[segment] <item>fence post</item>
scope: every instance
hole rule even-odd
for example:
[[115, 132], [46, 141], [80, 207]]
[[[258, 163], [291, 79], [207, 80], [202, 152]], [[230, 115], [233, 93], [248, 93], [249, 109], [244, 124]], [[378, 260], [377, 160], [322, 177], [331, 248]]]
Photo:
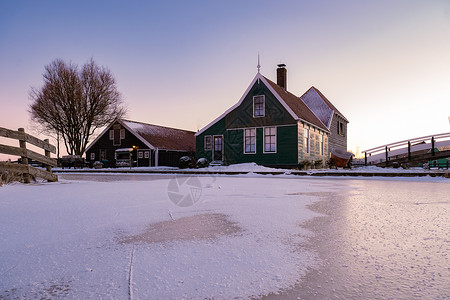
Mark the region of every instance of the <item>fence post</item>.
[[411, 143], [412, 142], [408, 141], [408, 161], [412, 160], [411, 159]]
[[432, 156], [435, 156], [435, 140], [433, 136], [431, 140], [431, 145], [432, 149], [431, 150]]
[[[51, 173], [52, 173], [52, 169], [51, 165], [46, 165], [46, 170]], [[45, 151], [45, 156], [49, 158], [51, 158], [50, 153], [50, 151], [46, 150]], [[44, 139], [44, 142], [49, 143], [49, 139]]]
[[385, 153], [386, 163], [386, 167], [388, 167], [388, 158], [389, 160], [388, 154], [388, 150], [389, 152], [387, 145], [385, 148]]
[[[25, 183], [30, 183], [30, 175], [28, 169], [28, 159], [26, 156], [22, 156], [21, 158], [22, 162], [21, 163], [27, 166], [27, 170], [23, 175], [24, 184]], [[25, 132], [24, 128], [20, 128], [17, 130], [21, 133], [23, 133], [23, 138], [19, 140], [19, 144], [20, 148], [25, 149], [26, 152], [26, 149]]]

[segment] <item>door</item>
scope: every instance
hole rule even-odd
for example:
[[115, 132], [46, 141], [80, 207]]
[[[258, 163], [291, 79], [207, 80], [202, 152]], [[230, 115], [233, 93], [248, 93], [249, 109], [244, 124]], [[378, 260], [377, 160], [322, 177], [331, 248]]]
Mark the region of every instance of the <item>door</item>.
[[214, 136], [214, 142], [213, 161], [223, 161], [223, 136]]

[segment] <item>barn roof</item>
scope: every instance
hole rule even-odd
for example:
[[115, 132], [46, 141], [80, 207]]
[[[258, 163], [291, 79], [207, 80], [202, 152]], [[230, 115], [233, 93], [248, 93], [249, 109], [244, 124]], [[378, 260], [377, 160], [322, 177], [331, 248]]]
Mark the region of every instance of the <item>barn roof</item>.
[[304, 93], [300, 98], [317, 116], [328, 128], [330, 128], [330, 124], [334, 113], [338, 114], [341, 117], [348, 122], [348, 121], [345, 117], [318, 89], [313, 86], [308, 90]]
[[326, 123], [322, 122], [306, 104], [298, 97], [282, 88], [277, 84], [270, 80], [265, 77], [263, 78], [269, 83], [272, 88], [284, 101], [295, 114], [298, 118], [312, 124], [319, 128], [327, 131], [328, 129]]
[[195, 151], [195, 139], [194, 132], [190, 131], [155, 125], [139, 122], [129, 120], [121, 119], [120, 122], [139, 138], [140, 137], [149, 143], [153, 148], [184, 151]]

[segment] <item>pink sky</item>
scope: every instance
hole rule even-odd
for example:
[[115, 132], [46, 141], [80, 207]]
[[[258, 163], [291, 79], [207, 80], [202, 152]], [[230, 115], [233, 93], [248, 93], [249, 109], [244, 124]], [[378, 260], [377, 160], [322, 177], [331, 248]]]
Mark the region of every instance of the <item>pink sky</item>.
[[450, 99], [450, 1], [381, 1], [228, 1], [222, 3], [175, 1], [158, 4], [146, 2], [99, 1], [93, 2], [27, 1], [0, 2], [0, 127], [15, 129], [24, 126], [29, 133], [33, 132], [28, 113], [30, 87], [40, 87], [45, 66], [58, 57], [82, 65], [92, 57], [98, 64], [108, 67], [116, 77], [119, 88], [129, 109], [128, 119], [196, 131], [206, 125], [238, 101], [256, 73], [257, 53], [261, 55], [261, 71], [264, 76], [276, 81], [276, 64], [286, 63], [288, 70], [288, 90], [299, 96], [314, 84], [349, 120], [348, 146], [353, 152], [400, 140], [449, 131]]

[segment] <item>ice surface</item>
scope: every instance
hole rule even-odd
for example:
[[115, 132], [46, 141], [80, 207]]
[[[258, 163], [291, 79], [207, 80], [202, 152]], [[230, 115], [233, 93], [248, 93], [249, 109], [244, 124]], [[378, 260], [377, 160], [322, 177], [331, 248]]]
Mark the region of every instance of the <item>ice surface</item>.
[[[72, 298], [128, 298], [130, 293], [137, 299], [194, 299], [211, 297], [217, 299], [244, 298], [276, 292], [293, 286], [315, 261], [313, 252], [295, 251], [309, 233], [299, 226], [303, 221], [316, 215], [304, 207], [313, 199], [299, 197], [296, 193], [300, 191], [317, 191], [317, 187], [307, 180], [213, 177], [201, 177], [201, 200], [193, 206], [185, 208], [175, 206], [168, 198], [169, 178], [152, 181], [87, 182], [63, 181], [51, 184], [25, 185], [8, 185], [0, 188], [0, 272], [2, 279], [0, 283], [0, 298], [39, 298], [65, 296]], [[180, 187], [179, 193], [190, 193], [190, 187]], [[333, 190], [331, 185], [319, 189]], [[197, 226], [190, 231], [188, 226]], [[219, 226], [215, 231], [210, 226]], [[209, 223], [208, 218], [216, 218]]]

